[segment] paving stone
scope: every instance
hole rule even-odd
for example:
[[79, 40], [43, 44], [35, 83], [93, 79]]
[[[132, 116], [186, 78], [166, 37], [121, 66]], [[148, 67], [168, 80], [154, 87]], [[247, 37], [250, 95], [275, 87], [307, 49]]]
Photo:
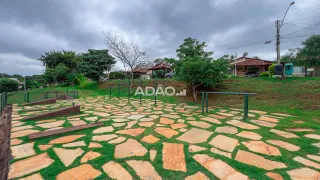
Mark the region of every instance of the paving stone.
[[266, 127], [271, 127], [271, 128], [276, 126], [278, 124], [269, 122], [258, 120], [250, 120], [250, 122], [251, 122], [258, 125]]
[[231, 153], [219, 150], [219, 149], [212, 147], [210, 150], [211, 152], [217, 154], [227, 157], [231, 159], [232, 158]]
[[112, 123], [111, 125], [115, 127], [121, 127], [126, 125], [126, 123]]
[[186, 177], [185, 180], [210, 180], [208, 177], [201, 172], [200, 171], [192, 175]]
[[314, 129], [306, 128], [287, 128], [289, 129], [284, 129], [288, 131], [299, 132], [309, 132], [314, 131]]
[[31, 129], [35, 126], [27, 125], [25, 126], [13, 127], [11, 130], [11, 132], [19, 131], [27, 129]]
[[263, 137], [258, 134], [253, 132], [247, 131], [243, 131], [239, 133], [238, 132], [237, 136], [249, 139], [255, 140], [259, 140]]
[[74, 168], [69, 169], [59, 174], [58, 175], [56, 178], [58, 180], [67, 180], [65, 179], [72, 180], [89, 180], [94, 179], [102, 174], [101, 173], [101, 172], [92, 167], [92, 166], [88, 164], [84, 164], [79, 166], [78, 166]]
[[128, 122], [126, 127], [124, 128], [129, 129], [130, 128], [138, 122], [139, 121], [132, 121]]
[[128, 119], [124, 119], [118, 118], [116, 119], [111, 119], [115, 122], [126, 122], [131, 120]]
[[153, 136], [153, 135], [149, 135], [144, 137], [140, 140], [143, 142], [150, 143], [148, 144], [153, 144], [159, 141], [160, 139]]
[[205, 154], [197, 154], [192, 157], [205, 168], [213, 174], [220, 179], [229, 180], [249, 180], [249, 178], [245, 175], [237, 171], [226, 163], [219, 159], [215, 159]]
[[222, 135], [218, 135], [213, 138], [212, 139], [209, 143], [210, 144], [222, 150], [226, 151], [231, 152], [233, 151], [235, 147], [239, 145], [239, 143], [237, 139], [232, 138]]
[[83, 140], [81, 141], [73, 142], [65, 144], [64, 143], [62, 147], [81, 147], [86, 146], [85, 142]]
[[123, 158], [135, 156], [143, 156], [148, 152], [146, 148], [141, 145], [138, 141], [132, 139], [128, 139], [127, 141], [121, 144], [116, 145], [114, 155], [115, 158]]
[[221, 122], [217, 119], [210, 117], [204, 117], [199, 119], [201, 120], [213, 123], [217, 124], [221, 124]]
[[267, 140], [268, 143], [275, 145], [290, 151], [296, 151], [300, 150], [300, 147], [286, 142], [279, 140]]
[[213, 114], [209, 114], [209, 116], [217, 119], [225, 119], [226, 117], [221, 115]]
[[280, 136], [287, 138], [298, 138], [300, 137], [292, 133], [287, 132], [274, 129], [271, 129], [270, 132], [272, 132]]
[[191, 128], [191, 129], [183, 134], [177, 138], [175, 139], [182, 141], [193, 144], [206, 142], [209, 137], [214, 133], [206, 130], [195, 128]]
[[271, 172], [266, 173], [265, 175], [274, 180], [284, 180], [282, 176], [280, 174]]
[[34, 155], [36, 154], [33, 147], [34, 146], [34, 142], [30, 142], [32, 143], [27, 143], [19, 145], [13, 146], [11, 146], [12, 156], [13, 154], [14, 159], [18, 159]]
[[188, 149], [190, 153], [191, 152], [197, 152], [207, 150], [207, 148], [195, 145], [189, 145]]
[[274, 115], [288, 117], [292, 117], [292, 115], [290, 115], [282, 113], [271, 113]]
[[237, 120], [229, 120], [231, 121], [227, 121], [226, 123], [231, 125], [236, 126], [243, 129], [248, 129], [250, 130], [259, 129], [260, 127], [247, 123]]
[[111, 126], [105, 126], [107, 127], [102, 127], [98, 128], [93, 131], [93, 134], [97, 134], [110, 132], [114, 131], [114, 128]]
[[97, 121], [98, 119], [98, 117], [96, 116], [92, 116], [94, 117], [86, 117], [85, 120], [92, 121]]
[[173, 122], [175, 121], [167, 118], [160, 118], [160, 123], [163, 124], [167, 124], [165, 125], [171, 124], [175, 123]]
[[249, 152], [241, 150], [238, 150], [235, 159], [236, 160], [243, 163], [260, 168], [267, 170], [280, 169], [288, 167], [284, 164], [285, 163], [274, 161], [272, 161], [267, 159], [262, 156]]
[[212, 127], [212, 125], [205, 122], [199, 121], [190, 121], [192, 122], [187, 122], [190, 124], [197, 127], [204, 128], [208, 128]]
[[156, 150], [150, 150], [149, 154], [150, 152], [150, 160], [153, 161], [154, 161], [156, 156], [157, 152]]
[[152, 122], [142, 122], [138, 123], [140, 125], [138, 126], [146, 127], [150, 127], [154, 125], [154, 123]]
[[12, 127], [17, 127], [22, 125], [26, 123], [23, 122], [15, 121], [12, 121]]
[[187, 118], [186, 119], [186, 120], [193, 121], [196, 119], [193, 117], [189, 117]]
[[161, 115], [161, 116], [169, 118], [177, 119], [182, 118], [178, 115], [168, 114], [165, 114]]
[[117, 144], [125, 141], [127, 138], [123, 137], [119, 137], [115, 139], [109, 141], [108, 144]]
[[38, 148], [43, 151], [44, 151], [52, 147], [52, 145], [39, 145]]
[[36, 125], [43, 128], [52, 128], [62, 126], [64, 124], [65, 120], [61, 120], [59, 121], [46, 123]]
[[110, 161], [108, 162], [102, 166], [102, 168], [104, 171], [110, 178], [118, 180], [133, 180], [132, 176], [128, 173], [128, 171], [123, 168], [119, 163], [112, 161]]
[[77, 121], [69, 121], [69, 123], [70, 123], [74, 126], [78, 126], [88, 124], [84, 121], [81, 120]]
[[318, 180], [320, 177], [320, 173], [318, 171], [305, 167], [301, 168], [295, 169], [288, 171], [287, 172], [292, 180]]
[[11, 133], [11, 138], [16, 138], [26, 136], [30, 134], [40, 132], [38, 130], [28, 129], [26, 130], [24, 130]]
[[171, 137], [179, 134], [180, 133], [176, 131], [169, 128], [161, 127], [159, 127], [155, 129], [155, 133], [156, 132], [161, 135], [166, 137], [167, 138], [171, 138]]
[[296, 156], [298, 157], [293, 158], [293, 160], [305, 165], [306, 166], [312, 167], [318, 169], [320, 169], [320, 164], [317, 163], [307, 159], [300, 156]]
[[76, 158], [82, 155], [84, 151], [80, 148], [74, 149], [56, 148], [53, 148], [53, 149], [56, 154], [60, 159], [66, 167], [70, 166], [74, 161]]
[[10, 145], [17, 145], [22, 143], [23, 141], [19, 139], [11, 139], [10, 141]]
[[107, 135], [93, 136], [92, 139], [94, 141], [109, 141], [110, 140], [118, 137], [118, 135], [113, 134], [109, 134]]
[[223, 126], [221, 127], [217, 127], [215, 130], [215, 132], [222, 133], [230, 134], [234, 134], [238, 133], [238, 131], [235, 127], [229, 126]]
[[266, 113], [268, 112], [258, 110], [250, 110], [248, 111], [252, 113], [256, 113], [262, 115], [268, 114]]
[[10, 179], [11, 179], [23, 176], [38, 171], [51, 165], [54, 161], [54, 160], [49, 157], [47, 153], [43, 153], [38, 155], [37, 155], [18, 161], [15, 162], [10, 165], [9, 178]]
[[42, 175], [41, 177], [40, 173], [36, 173], [36, 174], [31, 175], [24, 178], [20, 178], [19, 180], [43, 180]]
[[167, 125], [160, 124], [156, 124], [156, 127], [166, 127]]
[[261, 116], [258, 120], [259, 120], [265, 121], [273, 123], [277, 123], [280, 121], [278, 119], [265, 116]]
[[130, 129], [120, 130], [115, 133], [120, 134], [124, 134], [129, 135], [135, 137], [143, 133], [145, 130], [144, 128], [133, 128], [135, 129]]
[[189, 130], [185, 128], [184, 128], [179, 129], [180, 132], [185, 132]]
[[89, 146], [87, 147], [92, 148], [100, 148], [103, 146], [101, 144], [93, 142], [90, 142]]
[[243, 146], [244, 145], [251, 151], [263, 154], [271, 156], [281, 156], [281, 153], [278, 148], [275, 147], [267, 144], [262, 141], [249, 141], [247, 142], [242, 142]]
[[307, 134], [303, 136], [313, 139], [315, 139], [320, 140], [320, 135], [316, 134]]
[[85, 163], [93, 159], [95, 159], [101, 156], [101, 154], [97, 152], [91, 151], [88, 152], [82, 157], [80, 161], [81, 163]]
[[127, 117], [129, 119], [134, 120], [138, 120], [146, 116], [144, 115], [143, 115], [139, 114], [141, 115], [137, 114], [136, 115], [132, 115]]
[[175, 123], [177, 124], [172, 124], [169, 126], [173, 129], [178, 129], [187, 127], [187, 125], [182, 123]]
[[150, 162], [146, 161], [139, 160], [141, 161], [135, 160], [129, 160], [125, 162], [136, 172], [136, 173], [141, 179], [156, 180], [160, 180], [162, 179], [156, 171]]
[[217, 114], [228, 117], [233, 117], [235, 115], [233, 114], [221, 112], [217, 112]]
[[180, 171], [185, 172], [187, 171], [186, 166], [184, 150], [184, 148], [183, 144], [169, 143], [164, 142], [163, 145], [162, 153], [163, 167], [165, 169], [176, 171]]
[[300, 120], [298, 121], [292, 121], [295, 123], [300, 124], [304, 124], [305, 122]]
[[320, 162], [320, 156], [316, 155], [314, 155], [308, 154], [307, 157], [308, 158], [313, 160], [316, 161]]
[[94, 112], [93, 114], [98, 116], [105, 117], [110, 116], [110, 114], [102, 112]]
[[80, 138], [86, 136], [84, 135], [67, 135], [69, 136], [65, 136], [58, 138], [55, 139], [50, 141], [49, 144], [62, 144], [71, 142], [76, 140]]

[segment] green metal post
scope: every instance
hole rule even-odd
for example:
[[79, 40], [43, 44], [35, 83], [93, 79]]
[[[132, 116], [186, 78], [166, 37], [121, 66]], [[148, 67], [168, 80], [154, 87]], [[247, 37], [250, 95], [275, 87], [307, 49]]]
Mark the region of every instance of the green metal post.
[[127, 80], [129, 80], [128, 83], [128, 101], [129, 103], [130, 93], [131, 93], [130, 90], [130, 79]]
[[156, 85], [156, 74], [154, 74], [155, 78], [154, 76], [154, 88], [155, 92], [154, 97], [154, 102], [155, 106], [157, 106], [156, 101], [157, 100], [156, 95], [156, 90], [157, 92]]
[[46, 100], [46, 94], [44, 92], [43, 99]]
[[248, 95], [244, 95], [244, 118], [245, 120], [248, 116]]
[[206, 93], [206, 113], [208, 113], [208, 93]]
[[204, 92], [200, 93], [202, 94], [202, 103], [201, 101], [202, 105], [202, 114], [204, 114]]
[[45, 98], [47, 101], [48, 97], [48, 92], [45, 92]]
[[28, 104], [30, 101], [29, 96], [29, 92], [27, 92], [27, 100]]
[[109, 89], [109, 98], [111, 99], [112, 86], [110, 86]]
[[3, 102], [3, 94], [0, 94], [0, 115], [2, 114], [2, 110], [3, 104], [2, 106]]
[[118, 84], [118, 99], [120, 96], [120, 84]]
[[28, 101], [27, 100], [27, 94], [24, 94], [24, 102]]
[[56, 99], [58, 97], [58, 93], [56, 89]]
[[67, 89], [67, 96], [68, 94], [68, 87]]
[[[140, 74], [140, 86], [142, 89], [142, 76]], [[142, 94], [140, 92], [140, 106], [142, 103]]]

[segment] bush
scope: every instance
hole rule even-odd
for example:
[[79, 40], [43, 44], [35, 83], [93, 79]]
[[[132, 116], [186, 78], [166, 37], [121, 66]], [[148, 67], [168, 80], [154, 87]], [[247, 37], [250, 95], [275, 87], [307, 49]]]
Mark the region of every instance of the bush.
[[165, 78], [165, 76], [166, 72], [163, 70], [157, 70], [153, 72], [153, 79], [156, 74], [156, 78]]
[[269, 75], [272, 76], [275, 74], [275, 64], [273, 64], [269, 66], [268, 69]]
[[269, 77], [269, 72], [263, 72], [261, 73], [260, 73], [259, 77]]
[[113, 80], [118, 79], [125, 79], [126, 78], [126, 74], [119, 72], [110, 72], [109, 77], [109, 79]]
[[17, 91], [19, 86], [18, 82], [15, 81], [10, 79], [0, 79], [0, 93], [4, 92], [8, 92]]

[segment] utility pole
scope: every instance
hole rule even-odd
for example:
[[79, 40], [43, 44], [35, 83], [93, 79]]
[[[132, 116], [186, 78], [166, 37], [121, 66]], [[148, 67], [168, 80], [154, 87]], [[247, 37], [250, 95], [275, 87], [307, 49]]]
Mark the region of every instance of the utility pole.
[[277, 64], [280, 64], [280, 26], [281, 28], [280, 23], [280, 22], [278, 19], [276, 22], [276, 43], [277, 59]]

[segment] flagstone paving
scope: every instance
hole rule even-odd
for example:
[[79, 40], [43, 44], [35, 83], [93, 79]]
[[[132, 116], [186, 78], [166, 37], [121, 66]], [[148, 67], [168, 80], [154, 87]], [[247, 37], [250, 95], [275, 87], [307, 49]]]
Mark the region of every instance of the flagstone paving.
[[[208, 107], [213, 110], [203, 115], [199, 106], [190, 106], [184, 103], [178, 104], [173, 104], [157, 101], [157, 108], [151, 100], [144, 99], [141, 106], [139, 101], [133, 99], [129, 101], [122, 98], [109, 100], [108, 96], [97, 96], [73, 100], [77, 104], [81, 104], [81, 114], [33, 121], [22, 121], [23, 117], [30, 114], [35, 114], [53, 109], [72, 105], [70, 101], [59, 101], [53, 105], [45, 105], [30, 107], [20, 107], [14, 104], [10, 144], [13, 157], [9, 174], [9, 178], [30, 179], [56, 179], [60, 180], [71, 179], [121, 179], [125, 180], [136, 179], [221, 179], [225, 180], [260, 179], [272, 179], [315, 180], [320, 178], [320, 130], [315, 126], [307, 127], [308, 122], [299, 120], [299, 118], [288, 114], [268, 112], [256, 110], [250, 110], [248, 121], [242, 119], [243, 110], [234, 108]], [[104, 126], [29, 141], [27, 136], [32, 133], [54, 129], [94, 123], [100, 121]], [[27, 112], [19, 111], [38, 107], [40, 110]]]

